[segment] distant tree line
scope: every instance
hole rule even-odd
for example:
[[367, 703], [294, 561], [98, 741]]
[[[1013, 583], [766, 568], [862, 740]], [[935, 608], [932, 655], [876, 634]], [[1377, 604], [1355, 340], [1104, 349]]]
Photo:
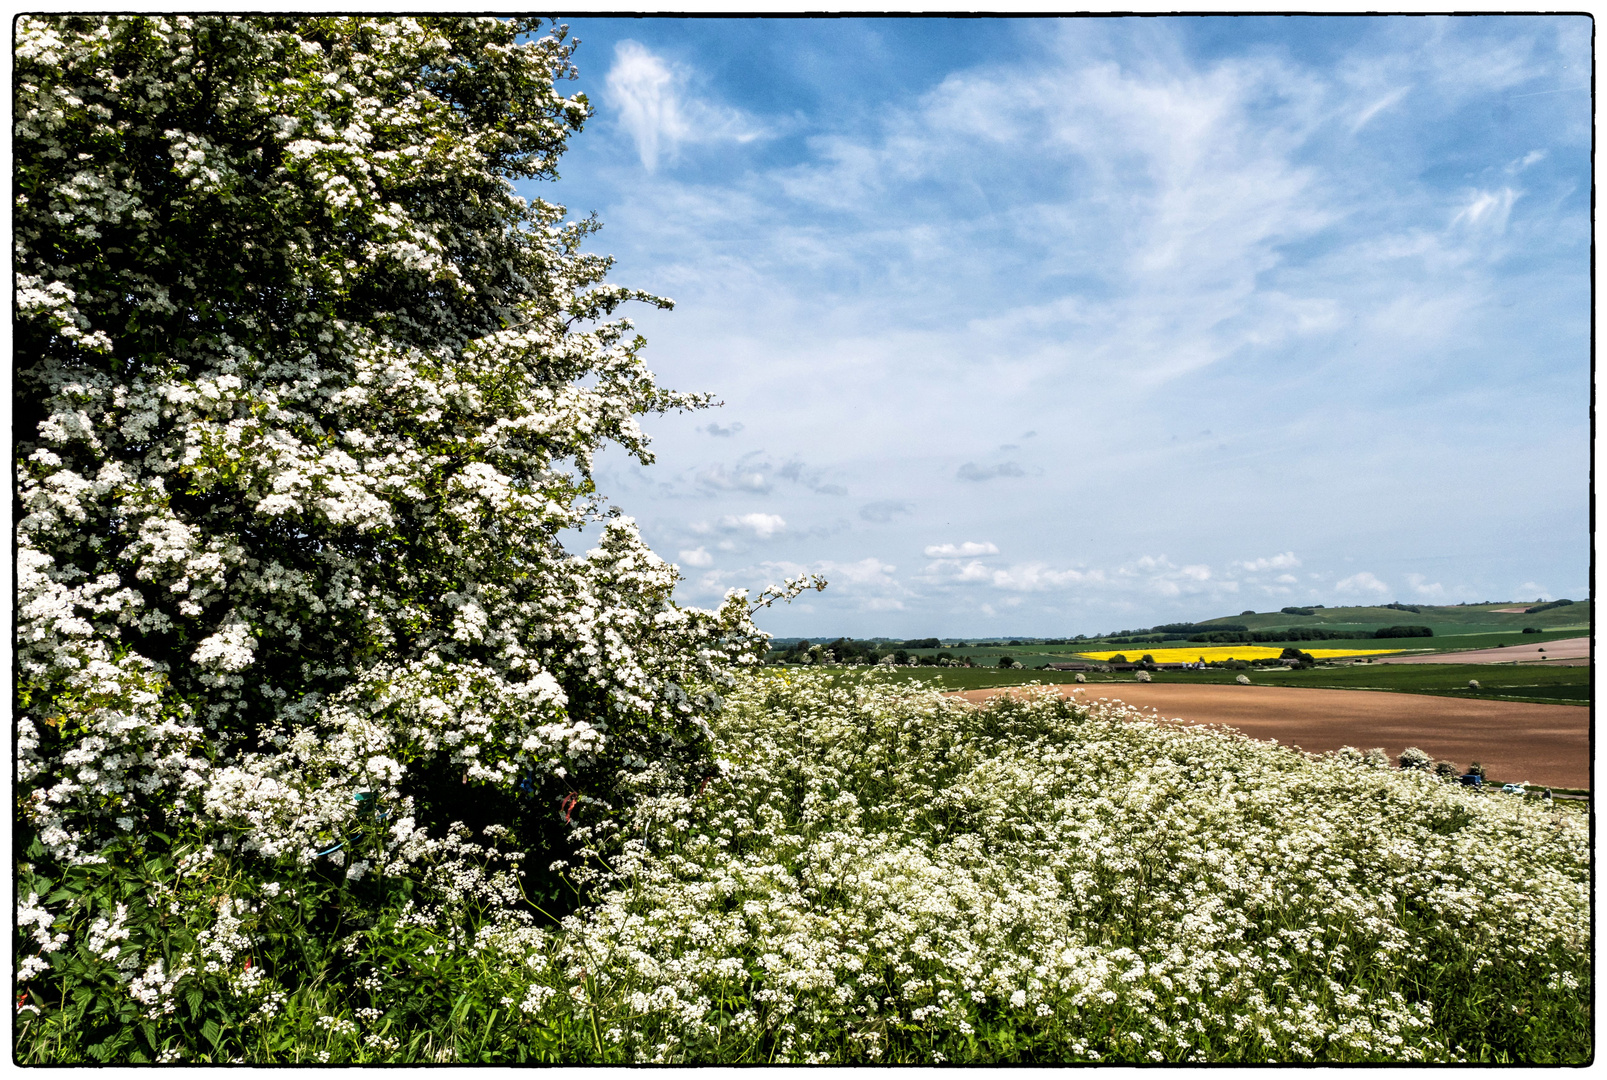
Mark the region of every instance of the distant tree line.
[[1531, 614], [1545, 611], [1564, 606], [1572, 605], [1573, 601], [1569, 599], [1561, 599], [1551, 602], [1529, 607], [1525, 609], [1525, 614]]
[[1425, 626], [1392, 626], [1373, 630], [1337, 630], [1315, 627], [1297, 627], [1249, 631], [1245, 630], [1214, 630], [1189, 637], [1189, 642], [1216, 643], [1233, 643], [1404, 638], [1433, 636], [1432, 628]]
[[878, 664], [890, 657], [894, 664], [920, 664], [930, 666], [971, 666], [970, 657], [915, 655], [909, 649], [942, 649], [942, 642], [937, 638], [913, 639], [898, 645], [884, 641], [865, 641], [841, 637], [830, 642], [813, 643], [807, 639], [800, 639], [781, 648], [772, 649], [766, 658], [768, 663], [826, 664], [852, 666]]

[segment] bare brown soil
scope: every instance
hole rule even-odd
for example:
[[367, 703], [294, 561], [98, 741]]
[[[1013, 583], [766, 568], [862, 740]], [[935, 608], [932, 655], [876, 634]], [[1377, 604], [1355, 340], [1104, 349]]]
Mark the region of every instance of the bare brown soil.
[[[1382, 746], [1393, 760], [1408, 746], [1416, 746], [1437, 759], [1449, 759], [1463, 768], [1478, 760], [1493, 780], [1589, 789], [1590, 784], [1589, 709], [1574, 706], [1467, 700], [1398, 693], [1282, 687], [1122, 683], [1054, 687], [1082, 699], [1117, 699], [1136, 707], [1156, 710], [1159, 718], [1197, 724], [1226, 724], [1257, 740], [1273, 739], [1309, 752], [1328, 752], [1347, 744], [1362, 749]], [[1009, 689], [963, 691], [961, 695], [975, 702]]]
[[1525, 664], [1562, 662], [1562, 666], [1580, 666], [1588, 663], [1590, 656], [1590, 637], [1582, 636], [1577, 638], [1559, 639], [1536, 646], [1524, 644], [1504, 647], [1420, 655], [1371, 658], [1372, 663], [1398, 663], [1417, 664], [1434, 663]]

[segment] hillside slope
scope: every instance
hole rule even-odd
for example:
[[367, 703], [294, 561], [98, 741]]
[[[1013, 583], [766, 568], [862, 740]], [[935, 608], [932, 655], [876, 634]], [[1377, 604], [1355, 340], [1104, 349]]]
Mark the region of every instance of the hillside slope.
[[1397, 625], [1421, 625], [1430, 627], [1437, 636], [1514, 632], [1530, 626], [1544, 630], [1587, 629], [1591, 624], [1592, 603], [1587, 600], [1529, 613], [1499, 610], [1540, 606], [1535, 604], [1499, 603], [1484, 605], [1428, 605], [1329, 607], [1312, 608], [1310, 615], [1274, 611], [1222, 616], [1198, 623], [1201, 627], [1224, 624], [1241, 625], [1253, 630], [1306, 626], [1340, 630], [1364, 630]]

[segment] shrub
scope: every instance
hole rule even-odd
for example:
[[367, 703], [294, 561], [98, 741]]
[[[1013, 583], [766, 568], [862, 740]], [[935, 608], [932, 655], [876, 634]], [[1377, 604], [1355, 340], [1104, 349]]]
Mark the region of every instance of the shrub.
[[1447, 760], [1438, 760], [1434, 766], [1434, 771], [1436, 775], [1444, 778], [1455, 778], [1460, 775], [1460, 769], [1454, 762]]
[[1431, 767], [1433, 760], [1431, 756], [1418, 748], [1414, 747], [1408, 747], [1399, 755], [1398, 762], [1401, 769], [1427, 770]]
[[1136, 673], [1135, 678], [1137, 682], [1148, 683], [1152, 681], [1150, 672], [1141, 670]]
[[1481, 683], [1476, 679], [1471, 679], [1468, 683], [1469, 690], [1477, 691], [1481, 689]]
[[1086, 676], [1081, 673], [1076, 673], [1075, 678], [1075, 683], [1086, 683]]
[[1574, 603], [1569, 599], [1560, 599], [1547, 603], [1542, 603], [1525, 609], [1526, 614], [1542, 612], [1560, 607], [1572, 605]]
[[1241, 674], [1236, 676], [1235, 682], [1241, 685], [1249, 685], [1251, 681], [1247, 675]]

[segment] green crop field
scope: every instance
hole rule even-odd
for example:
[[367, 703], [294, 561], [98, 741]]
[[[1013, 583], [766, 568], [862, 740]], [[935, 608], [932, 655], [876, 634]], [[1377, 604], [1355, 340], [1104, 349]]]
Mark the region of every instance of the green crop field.
[[[1524, 634], [1519, 631], [1475, 633], [1418, 638], [1253, 643], [1257, 646], [1278, 648], [1288, 644], [1305, 650], [1354, 648], [1359, 651], [1394, 650], [1405, 652], [1448, 651], [1484, 648], [1530, 646], [1536, 647], [1547, 642], [1581, 635], [1582, 630], [1557, 630], [1535, 634]], [[1163, 648], [1188, 648], [1199, 643], [1173, 641], [1160, 643], [1126, 645], [1085, 642], [1074, 645], [971, 646], [958, 645], [940, 649], [908, 649], [910, 656], [967, 657], [977, 664], [995, 666], [1000, 656], [1008, 656], [1028, 668], [1077, 660], [1081, 650], [1096, 652], [1120, 651], [1135, 661], [1147, 651]]]
[[1319, 627], [1339, 630], [1362, 629], [1405, 624], [1430, 626], [1436, 636], [1517, 632], [1526, 627], [1554, 630], [1587, 631], [1590, 625], [1592, 608], [1588, 600], [1529, 614], [1499, 612], [1500, 608], [1526, 606], [1520, 603], [1456, 606], [1413, 605], [1417, 611], [1385, 607], [1340, 607], [1315, 609], [1311, 616], [1274, 612], [1222, 616], [1198, 624], [1226, 623], [1239, 624], [1254, 630], [1288, 627]]
[[[1232, 684], [1238, 674], [1248, 674], [1257, 685], [1345, 689], [1360, 689], [1456, 697], [1563, 704], [1588, 705], [1590, 701], [1590, 669], [1586, 667], [1459, 665], [1424, 664], [1420, 665], [1360, 665], [1345, 667], [1318, 667], [1305, 670], [1251, 670], [1247, 673], [1217, 668], [1198, 672], [1154, 672], [1153, 683]], [[1029, 683], [1066, 684], [1075, 682], [1077, 673], [989, 668], [897, 668], [894, 674], [903, 680], [955, 690], [965, 690], [1024, 685]], [[1087, 683], [1134, 683], [1131, 672], [1086, 672]], [[1467, 685], [1471, 678], [1480, 681], [1481, 689], [1473, 692]]]

